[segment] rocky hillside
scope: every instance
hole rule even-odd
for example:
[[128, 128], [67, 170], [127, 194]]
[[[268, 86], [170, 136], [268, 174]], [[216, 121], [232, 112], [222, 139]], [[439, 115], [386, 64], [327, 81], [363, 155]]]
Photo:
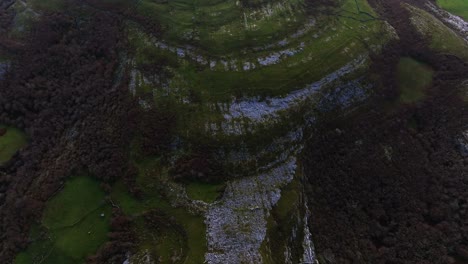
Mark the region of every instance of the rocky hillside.
[[[458, 201], [456, 212], [463, 209], [463, 176], [466, 169], [466, 87], [468, 51], [468, 30], [463, 3], [451, 4], [446, 1], [310, 0], [197, 0], [0, 0], [0, 259], [2, 263], [211, 263], [379, 263], [422, 260], [399, 248], [400, 244], [410, 243], [409, 235], [389, 226], [403, 219], [407, 211], [396, 204], [385, 221], [373, 215], [355, 220], [346, 206], [361, 208], [375, 196], [375, 206], [411, 198], [429, 206], [419, 214], [433, 227], [447, 217], [442, 192]], [[441, 262], [458, 259], [465, 246], [464, 237], [417, 232], [426, 245], [436, 238], [444, 242], [428, 256]], [[427, 183], [433, 196], [420, 197], [419, 181]], [[438, 188], [446, 179], [443, 172], [460, 191]], [[375, 224], [388, 232], [375, 239], [370, 230]], [[383, 178], [391, 182], [382, 189], [388, 196], [376, 191]], [[464, 225], [448, 222], [455, 232], [463, 233]], [[435, 201], [442, 203], [435, 212], [438, 223], [430, 217]], [[368, 178], [383, 169], [379, 178]], [[464, 215], [457, 213], [460, 224]]]

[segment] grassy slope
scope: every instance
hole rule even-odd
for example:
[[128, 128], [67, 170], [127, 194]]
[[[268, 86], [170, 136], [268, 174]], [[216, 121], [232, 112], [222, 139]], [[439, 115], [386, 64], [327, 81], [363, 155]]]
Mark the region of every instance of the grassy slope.
[[[360, 22], [350, 18], [335, 16], [321, 16], [316, 27], [306, 34], [298, 39], [291, 39], [292, 48], [302, 42], [306, 43], [303, 51], [276, 64], [246, 72], [218, 70], [205, 68], [203, 69], [187, 60], [182, 61], [178, 67], [174, 69], [175, 76], [171, 81], [170, 88], [177, 91], [178, 96], [188, 92], [183, 89], [188, 87], [200, 94], [204, 101], [219, 102], [230, 101], [233, 95], [259, 96], [257, 95], [278, 96], [283, 95], [293, 90], [300, 89], [313, 82], [338, 69], [361, 54], [366, 52], [368, 46], [383, 44], [388, 36], [382, 37], [382, 23], [376, 20], [365, 22]], [[239, 53], [233, 57], [228, 57], [227, 60], [236, 59], [239, 63], [238, 68], [242, 67], [243, 62], [257, 62], [257, 58], [267, 56], [272, 50], [256, 52], [252, 51], [245, 55]], [[220, 39], [217, 43], [212, 45], [207, 51], [213, 54], [216, 46], [226, 47], [225, 54], [229, 54], [238, 48], [231, 49], [224, 39]], [[357, 12], [354, 0], [346, 0], [340, 10]], [[138, 51], [147, 52], [152, 49], [150, 44], [146, 41], [146, 46], [141, 46], [145, 41], [134, 42]], [[361, 10], [374, 14], [366, 1], [358, 0]], [[353, 18], [368, 19], [364, 14], [352, 15]], [[173, 59], [172, 54], [166, 54], [169, 58]], [[314, 38], [317, 33], [318, 38]]]
[[187, 252], [187, 242], [182, 229], [168, 217], [164, 215], [159, 215], [160, 219], [158, 221], [157, 226], [151, 225], [153, 226], [147, 225], [142, 217], [136, 218], [136, 232], [138, 235], [140, 243], [139, 248], [140, 249], [132, 258], [133, 263], [144, 263], [143, 259], [149, 254], [153, 259], [158, 259], [159, 263], [166, 264], [164, 263], [176, 264], [183, 263]]
[[[224, 102], [231, 102], [234, 96], [260, 97], [265, 96], [281, 96], [317, 81], [348, 63], [360, 55], [368, 52], [369, 48], [385, 43], [391, 36], [380, 20], [372, 20], [365, 22], [360, 22], [355, 19], [367, 20], [371, 17], [357, 11], [355, 0], [346, 0], [338, 11], [342, 14], [351, 17], [324, 15], [317, 17], [317, 25], [304, 35], [297, 38], [290, 38], [289, 46], [259, 51], [251, 51], [244, 54], [233, 54], [230, 49], [225, 60], [236, 59], [239, 63], [239, 68], [245, 61], [256, 62], [258, 57], [264, 57], [277, 50], [292, 47], [297, 47], [301, 42], [306, 43], [303, 51], [283, 60], [278, 64], [261, 67], [248, 71], [225, 71], [219, 64], [213, 69], [203, 66], [184, 58], [179, 58], [172, 52], [160, 49], [152, 45], [150, 38], [136, 27], [130, 25], [130, 41], [136, 50], [135, 59], [136, 68], [145, 63], [146, 58], [151, 57], [162, 58], [170, 62], [170, 72], [174, 75], [170, 79], [167, 89], [155, 82], [142, 82], [142, 74], [138, 73], [138, 80], [136, 89], [140, 94], [151, 92], [158, 104], [163, 100], [172, 102], [172, 106], [177, 114], [179, 127], [178, 134], [184, 137], [188, 135], [193, 138], [201, 138], [206, 137], [205, 125], [209, 123], [218, 124], [224, 120], [220, 110], [212, 108], [213, 104]], [[365, 0], [357, 0], [360, 10], [376, 15]], [[182, 103], [188, 96], [190, 90], [199, 97], [199, 103]], [[151, 80], [151, 76], [144, 75], [147, 79]], [[221, 59], [214, 55], [213, 60]], [[195, 51], [199, 51], [196, 46]]]
[[302, 0], [295, 0], [286, 2], [275, 0], [269, 2], [271, 7], [268, 11], [264, 8], [260, 9], [244, 8], [240, 2], [217, 0], [200, 0], [196, 1], [188, 0], [157, 1], [149, 0], [135, 1], [104, 0], [103, 3], [117, 5], [124, 9], [132, 10], [145, 19], [162, 25], [164, 29], [164, 40], [174, 44], [193, 44], [208, 51], [212, 54], [223, 55], [228, 50], [236, 50], [247, 46], [270, 43], [272, 39], [280, 37], [298, 27], [304, 17], [303, 13], [297, 12], [302, 6]]
[[421, 34], [430, 38], [431, 40], [431, 48], [437, 51], [445, 53], [449, 53], [460, 57], [468, 61], [468, 45], [465, 41], [449, 28], [436, 18], [430, 14], [425, 11], [415, 7], [408, 5], [406, 6], [410, 11], [412, 15], [412, 22]]
[[7, 130], [6, 134], [0, 137], [0, 165], [10, 160], [13, 155], [20, 149], [26, 145], [27, 141], [26, 136], [23, 132], [18, 129], [11, 127], [7, 127], [0, 124], [0, 128], [6, 128]]
[[466, 20], [468, 20], [468, 1], [464, 0], [437, 0], [437, 4], [442, 8], [443, 8], [452, 13], [461, 17]]
[[433, 70], [426, 65], [415, 60], [410, 58], [400, 58], [397, 71], [400, 93], [400, 101], [403, 103], [413, 103], [417, 102], [421, 100], [425, 97], [425, 89], [431, 85], [432, 81], [433, 74]]
[[[296, 12], [302, 2], [297, 0], [289, 1], [287, 6], [278, 1], [272, 1], [272, 13], [267, 17], [261, 16], [262, 10], [245, 9], [234, 1], [193, 0], [176, 0], [161, 4], [147, 0], [140, 3], [137, 10], [146, 17], [157, 19], [166, 29], [165, 39], [173, 43], [192, 43], [212, 53], [221, 55], [229, 51], [252, 45], [263, 45], [296, 28], [301, 20], [300, 13]], [[294, 10], [294, 17], [291, 16], [292, 10]]]
[[104, 193], [99, 187], [99, 183], [95, 180], [87, 176], [73, 177], [67, 182], [62, 190], [48, 202], [41, 223], [43, 229], [43, 235], [33, 238], [33, 243], [23, 252], [18, 255], [15, 261], [16, 264], [22, 264], [41, 263], [46, 264], [69, 263], [83, 263], [87, 256], [94, 253], [107, 239], [107, 234], [109, 230], [109, 223], [111, 212], [110, 206], [104, 203]]
[[[264, 264], [269, 264], [278, 263], [277, 260], [284, 258], [284, 253], [288, 248], [294, 250], [297, 254], [297, 250], [302, 251], [302, 248], [296, 248], [297, 245], [302, 245], [301, 239], [303, 234], [301, 229], [297, 229], [298, 220], [303, 217], [297, 214], [302, 211], [302, 203], [300, 195], [301, 187], [298, 174], [295, 179], [281, 190], [281, 197], [277, 204], [273, 208], [269, 217], [268, 216], [267, 235], [268, 239], [264, 240], [261, 246], [261, 253], [264, 260]], [[297, 235], [294, 242], [291, 242], [291, 236], [295, 231]], [[300, 261], [298, 259], [294, 261]]]
[[[47, 206], [44, 212], [43, 221], [44, 226], [50, 229], [55, 229], [72, 225], [83, 216], [101, 206], [103, 201], [104, 193], [99, 188], [99, 187], [93, 179], [86, 177], [76, 177], [69, 180], [62, 191], [56, 196], [48, 202]], [[85, 189], [86, 191], [86, 195], [82, 194]]]
[[[161, 179], [160, 176], [165, 173], [162, 168], [158, 159], [154, 158], [146, 158], [138, 163], [139, 173], [137, 180], [137, 184], [143, 191], [142, 198], [137, 200], [127, 192], [125, 186], [121, 183], [117, 183], [114, 187], [112, 194], [112, 198], [117, 202], [126, 214], [138, 217], [146, 211], [156, 209], [173, 218], [176, 224], [180, 225], [185, 230], [187, 237], [180, 237], [180, 234], [169, 229], [165, 229], [164, 235], [167, 239], [157, 239], [154, 243], [160, 250], [156, 255], [167, 256], [176, 248], [169, 247], [165, 244], [169, 241], [175, 246], [186, 245], [186, 248], [182, 248], [186, 257], [181, 263], [188, 264], [194, 264], [203, 263], [206, 250], [206, 242], [204, 218], [201, 216], [192, 214], [183, 208], [174, 208], [167, 200], [163, 198], [159, 189]], [[148, 232], [152, 232], [151, 230], [141, 227], [136, 231], [139, 231], [141, 236], [149, 236]], [[140, 251], [148, 250], [148, 242], [146, 239], [140, 246]], [[180, 241], [180, 239], [186, 239], [186, 241]]]

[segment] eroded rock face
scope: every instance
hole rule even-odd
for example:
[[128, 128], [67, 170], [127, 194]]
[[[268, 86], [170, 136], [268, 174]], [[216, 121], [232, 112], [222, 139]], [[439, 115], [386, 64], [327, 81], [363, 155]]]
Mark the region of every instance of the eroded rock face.
[[[264, 123], [276, 119], [281, 111], [285, 111], [315, 96], [320, 96], [316, 94], [322, 91], [322, 89], [328, 85], [333, 84], [333, 82], [350, 74], [365, 63], [368, 57], [364, 55], [347, 64], [338, 70], [326, 76], [319, 81], [309, 85], [305, 88], [298, 90], [292, 92], [283, 97], [269, 98], [264, 99], [254, 98], [231, 102], [228, 110], [224, 115], [226, 122], [237, 119], [242, 119], [246, 118], [250, 121], [256, 123]], [[336, 102], [336, 105], [347, 106], [345, 105], [352, 102], [352, 97], [359, 97], [358, 93], [364, 96], [365, 91], [363, 90], [359, 91], [351, 89], [346, 89], [346, 86], [344, 89], [348, 95], [344, 95], [340, 98], [324, 98], [331, 102]], [[341, 89], [334, 89], [333, 93], [338, 94]], [[333, 108], [333, 104], [328, 107]], [[330, 94], [329, 97], [334, 96]]]
[[220, 263], [262, 263], [262, 258], [260, 252], [260, 247], [266, 236], [267, 220], [270, 211], [280, 198], [281, 194], [281, 188], [291, 181], [294, 176], [296, 168], [296, 162], [295, 157], [268, 172], [255, 176], [243, 178], [235, 181], [229, 182], [222, 199], [211, 207], [208, 211], [206, 217], [208, 244], [208, 252], [206, 256], [207, 263], [215, 264]]

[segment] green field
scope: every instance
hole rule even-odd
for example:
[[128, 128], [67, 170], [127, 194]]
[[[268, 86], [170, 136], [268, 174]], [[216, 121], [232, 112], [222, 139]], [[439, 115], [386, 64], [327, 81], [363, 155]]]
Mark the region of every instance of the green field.
[[111, 207], [104, 201], [105, 195], [103, 191], [99, 188], [99, 183], [94, 179], [87, 176], [80, 176], [69, 179], [63, 189], [47, 203], [41, 222], [36, 229], [32, 231], [32, 242], [26, 250], [18, 255], [15, 260], [15, 264], [40, 264], [84, 263], [86, 257], [94, 253], [107, 239], [107, 234], [109, 230], [109, 222], [111, 214]]
[[437, 0], [437, 4], [442, 8], [445, 9], [450, 12], [461, 17], [466, 20], [468, 20], [468, 1], [464, 0]]
[[201, 200], [205, 202], [210, 203], [214, 202], [221, 194], [224, 186], [223, 184], [214, 184], [198, 182], [190, 182], [186, 187], [187, 193], [190, 198], [196, 200]]
[[26, 135], [20, 130], [16, 128], [0, 125], [0, 129], [6, 129], [6, 133], [2, 136], [0, 136], [0, 165], [5, 163], [9, 161], [14, 154], [20, 149], [26, 145], [27, 141]]
[[426, 65], [411, 58], [405, 57], [400, 59], [397, 72], [398, 77], [398, 81], [400, 93], [400, 102], [405, 103], [415, 103], [420, 101], [424, 99], [426, 93], [426, 89], [429, 88], [432, 83], [433, 74], [433, 70]]

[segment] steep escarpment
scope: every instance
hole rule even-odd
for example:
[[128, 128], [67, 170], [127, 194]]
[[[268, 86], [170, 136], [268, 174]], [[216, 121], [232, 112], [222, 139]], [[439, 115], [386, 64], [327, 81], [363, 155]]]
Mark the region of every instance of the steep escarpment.
[[[465, 95], [466, 91], [467, 65], [462, 56], [458, 57], [441, 53], [433, 42], [414, 26], [421, 24], [409, 19], [415, 7], [408, 8], [408, 4], [426, 8], [423, 2], [401, 1], [372, 1], [379, 11], [396, 29], [400, 39], [387, 46], [382, 55], [374, 60], [374, 68], [382, 75], [382, 94], [369, 101], [368, 106], [353, 114], [331, 121], [325, 121], [314, 133], [305, 150], [303, 161], [304, 169], [309, 185], [307, 193], [313, 217], [310, 224], [319, 258], [323, 263], [466, 263], [467, 235], [466, 209], [467, 159], [464, 148], [468, 117]], [[405, 90], [405, 79], [399, 75], [399, 67], [409, 57], [418, 60], [434, 71], [432, 84], [426, 86], [422, 95], [411, 101], [402, 100]], [[412, 69], [414, 89], [426, 78], [419, 74], [416, 65]], [[461, 52], [468, 47], [462, 47], [456, 50]], [[463, 32], [457, 32], [461, 38]]]
[[359, 262], [374, 263], [383, 263], [387, 261], [396, 261], [404, 263], [449, 263], [453, 258], [466, 257], [461, 250], [466, 247], [466, 157], [458, 140], [465, 140], [463, 134], [466, 129], [466, 105], [461, 104], [458, 98], [449, 98], [443, 101], [434, 101], [420, 108], [402, 110], [390, 116], [382, 117], [382, 113], [376, 112], [368, 114], [341, 123], [332, 123], [323, 130], [318, 130], [307, 151], [303, 162], [308, 180], [312, 186], [308, 193], [313, 218], [310, 221], [317, 251], [326, 262], [349, 263]]

